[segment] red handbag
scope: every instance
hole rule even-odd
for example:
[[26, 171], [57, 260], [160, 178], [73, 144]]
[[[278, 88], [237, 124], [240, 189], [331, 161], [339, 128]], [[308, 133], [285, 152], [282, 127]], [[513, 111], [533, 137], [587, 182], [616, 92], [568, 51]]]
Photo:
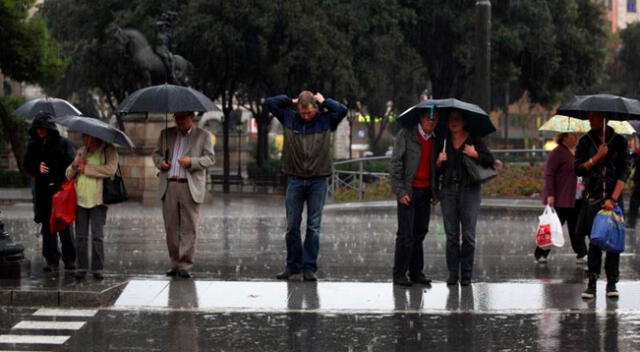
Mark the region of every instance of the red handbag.
[[50, 232], [53, 233], [60, 232], [70, 225], [76, 219], [77, 197], [75, 186], [75, 178], [66, 181], [61, 187], [60, 190], [53, 195], [52, 202], [52, 209], [50, 221]]

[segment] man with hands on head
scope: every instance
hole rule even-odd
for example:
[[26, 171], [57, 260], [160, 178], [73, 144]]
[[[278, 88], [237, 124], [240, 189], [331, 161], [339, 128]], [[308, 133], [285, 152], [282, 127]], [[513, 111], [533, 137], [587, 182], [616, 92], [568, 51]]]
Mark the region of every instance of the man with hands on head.
[[[305, 281], [316, 281], [317, 263], [322, 212], [327, 191], [327, 178], [332, 172], [332, 158], [331, 135], [347, 113], [347, 107], [332, 99], [326, 98], [320, 93], [313, 94], [309, 91], [302, 91], [297, 98], [292, 99], [286, 95], [279, 95], [265, 99], [265, 107], [282, 123], [284, 134], [284, 145], [282, 159], [282, 172], [288, 176], [285, 201], [287, 224], [287, 228], [285, 237], [287, 250], [286, 267], [284, 271], [278, 274], [276, 278], [285, 280], [297, 278], [301, 272]], [[305, 202], [307, 209], [307, 228], [304, 243], [302, 243], [300, 226]]]
[[171, 262], [171, 268], [166, 272], [166, 276], [178, 276], [184, 278], [191, 278], [189, 271], [192, 267], [194, 262], [197, 228], [199, 220], [199, 206], [204, 201], [206, 182], [206, 169], [214, 164], [215, 160], [210, 133], [194, 124], [195, 112], [175, 112], [174, 117], [176, 126], [163, 130], [160, 135], [156, 149], [153, 154], [153, 162], [159, 170], [159, 190], [162, 201], [163, 215], [165, 225], [167, 245]]

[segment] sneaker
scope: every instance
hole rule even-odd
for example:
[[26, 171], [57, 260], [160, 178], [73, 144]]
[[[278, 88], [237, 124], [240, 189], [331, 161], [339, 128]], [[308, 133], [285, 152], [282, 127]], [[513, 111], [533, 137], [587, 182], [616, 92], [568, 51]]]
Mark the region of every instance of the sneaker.
[[458, 281], [458, 277], [450, 276], [449, 277], [446, 282], [446, 284], [451, 286], [453, 285], [457, 285]]
[[311, 271], [307, 271], [303, 272], [303, 280], [306, 281], [317, 281], [317, 277], [315, 273]]
[[284, 280], [295, 279], [299, 278], [300, 272], [293, 272], [289, 270], [286, 270], [276, 275], [276, 278], [280, 280]]
[[393, 283], [396, 285], [408, 287], [412, 286], [412, 282], [405, 276], [399, 276], [393, 278]]
[[74, 275], [75, 279], [79, 281], [84, 280], [86, 277], [86, 272], [76, 272]]
[[584, 299], [592, 299], [595, 297], [596, 291], [597, 281], [598, 275], [596, 274], [590, 274], [589, 276], [589, 280], [587, 286], [587, 287], [581, 296]]
[[542, 257], [537, 258], [537, 263], [542, 264], [546, 264], [547, 262], [547, 258], [542, 256]]
[[576, 259], [576, 264], [583, 265], [583, 264], [587, 264], [587, 257], [585, 254], [584, 256], [578, 257]]
[[410, 275], [410, 281], [412, 281], [414, 283], [424, 285], [430, 285], [432, 281], [432, 280], [429, 279], [422, 273], [415, 275]]
[[619, 293], [617, 289], [616, 288], [616, 283], [614, 282], [608, 282], [606, 288], [606, 296], [609, 298], [617, 298], [619, 297]]
[[460, 285], [463, 286], [470, 286], [471, 284], [471, 279], [461, 279], [460, 281]]
[[93, 273], [93, 275], [94, 279], [100, 281], [104, 280], [104, 276], [103, 274], [99, 272], [97, 272]]
[[42, 268], [42, 271], [46, 273], [56, 273], [59, 271], [59, 267], [55, 265], [47, 265]]

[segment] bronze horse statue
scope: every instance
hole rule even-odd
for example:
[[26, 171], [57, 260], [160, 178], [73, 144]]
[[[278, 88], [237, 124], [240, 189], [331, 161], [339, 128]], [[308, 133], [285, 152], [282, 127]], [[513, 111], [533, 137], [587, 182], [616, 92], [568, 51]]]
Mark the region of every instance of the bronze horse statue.
[[114, 35], [117, 39], [121, 50], [125, 56], [130, 58], [141, 71], [148, 85], [167, 83], [187, 86], [189, 82], [189, 75], [193, 68], [192, 64], [182, 56], [171, 53], [173, 68], [169, 67], [153, 49], [142, 33], [134, 29], [126, 29], [116, 28]]

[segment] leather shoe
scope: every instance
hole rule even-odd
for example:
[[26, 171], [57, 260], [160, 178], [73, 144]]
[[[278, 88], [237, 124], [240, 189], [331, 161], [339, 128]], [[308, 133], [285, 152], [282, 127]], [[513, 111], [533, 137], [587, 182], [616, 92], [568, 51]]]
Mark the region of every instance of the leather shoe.
[[176, 277], [175, 276], [177, 275], [178, 271], [176, 268], [173, 268], [167, 271], [166, 272], [166, 276]]
[[77, 272], [74, 274], [74, 278], [79, 281], [82, 280], [84, 280], [86, 277], [86, 272]]
[[460, 284], [462, 286], [469, 286], [471, 283], [471, 279], [461, 279]]
[[104, 275], [102, 273], [96, 272], [97, 273], [93, 273], [93, 275], [94, 279], [99, 281], [104, 280]]
[[458, 281], [458, 279], [459, 278], [450, 276], [447, 280], [447, 282], [446, 280], [447, 285], [457, 285]]
[[394, 277], [393, 279], [393, 283], [397, 285], [402, 286], [408, 287], [412, 286], [412, 282], [404, 276], [400, 277]]
[[49, 265], [42, 268], [42, 271], [46, 273], [57, 273], [59, 270], [58, 266], [53, 265]]
[[410, 276], [410, 281], [417, 284], [428, 285], [430, 285], [432, 281], [433, 280], [428, 279], [424, 274], [420, 273], [421, 274]]
[[178, 276], [185, 279], [189, 279], [193, 277], [192, 276], [187, 270], [178, 270], [177, 273]]
[[317, 277], [315, 273], [310, 271], [307, 271], [303, 272], [303, 277], [304, 281], [317, 281]]
[[287, 270], [284, 271], [276, 275], [276, 278], [280, 280], [287, 280], [295, 278], [301, 273], [297, 272], [294, 272]]

